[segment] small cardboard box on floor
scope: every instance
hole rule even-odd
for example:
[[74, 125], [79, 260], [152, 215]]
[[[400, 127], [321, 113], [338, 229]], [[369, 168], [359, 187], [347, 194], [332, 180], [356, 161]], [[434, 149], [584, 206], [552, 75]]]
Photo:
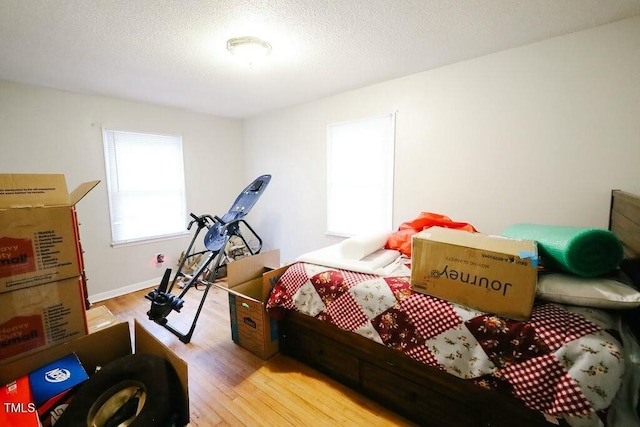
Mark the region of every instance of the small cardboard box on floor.
[[26, 354], [86, 335], [88, 331], [86, 319], [85, 300], [82, 278], [77, 276], [69, 279], [29, 287], [10, 292], [0, 293], [0, 361], [21, 357]]
[[75, 205], [92, 189], [100, 182], [93, 181], [82, 184], [71, 193], [68, 193], [64, 174], [0, 174], [0, 293], [62, 280], [83, 274], [83, 267]]
[[4, 385], [24, 376], [45, 365], [75, 352], [90, 378], [96, 371], [96, 367], [101, 367], [124, 356], [134, 353], [154, 354], [162, 357], [170, 363], [176, 371], [180, 385], [177, 390], [172, 390], [180, 408], [179, 420], [176, 425], [183, 426], [189, 423], [188, 368], [186, 363], [136, 321], [134, 321], [134, 333], [132, 338], [129, 322], [118, 323], [77, 339], [61, 344], [7, 363], [0, 362], [0, 384]]
[[423, 293], [480, 310], [517, 320], [525, 320], [529, 318], [532, 310], [537, 281], [537, 246], [534, 241], [513, 239], [439, 227], [432, 227], [412, 236], [412, 258], [411, 289]]
[[265, 308], [266, 301], [274, 284], [286, 268], [279, 268], [280, 255], [279, 250], [273, 250], [231, 262], [227, 266], [227, 280], [232, 338], [236, 343], [262, 358], [267, 359], [279, 351], [277, 321], [268, 315]]

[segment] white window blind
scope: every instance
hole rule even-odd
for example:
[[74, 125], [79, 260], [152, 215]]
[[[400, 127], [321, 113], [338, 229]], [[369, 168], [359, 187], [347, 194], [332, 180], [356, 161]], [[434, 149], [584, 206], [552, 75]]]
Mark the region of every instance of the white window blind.
[[329, 124], [327, 134], [328, 165], [327, 226], [327, 233], [332, 235], [349, 236], [380, 231], [391, 231], [392, 223], [395, 123], [395, 114], [390, 114], [382, 116], [341, 123]]
[[103, 137], [111, 219], [112, 245], [165, 237], [186, 233], [186, 211], [182, 140], [179, 136], [156, 135], [103, 129]]

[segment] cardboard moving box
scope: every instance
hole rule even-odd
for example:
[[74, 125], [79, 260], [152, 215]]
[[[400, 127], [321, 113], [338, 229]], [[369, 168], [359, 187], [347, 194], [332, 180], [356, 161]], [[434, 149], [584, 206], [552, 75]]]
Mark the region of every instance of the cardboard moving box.
[[75, 205], [100, 182], [93, 181], [82, 184], [72, 193], [68, 193], [64, 174], [0, 174], [0, 293], [62, 280], [83, 274], [83, 264]]
[[236, 343], [262, 358], [267, 359], [279, 351], [277, 321], [268, 315], [265, 308], [265, 304], [272, 288], [278, 277], [284, 273], [285, 268], [279, 268], [279, 250], [272, 250], [232, 262], [227, 265], [227, 283], [229, 295], [229, 303], [232, 340]]
[[532, 310], [537, 281], [537, 246], [534, 241], [513, 239], [438, 227], [432, 227], [412, 236], [412, 257], [411, 288], [416, 291], [491, 313], [518, 320], [528, 320]]
[[106, 306], [102, 305], [100, 306], [95, 306], [90, 309], [86, 311], [86, 316], [89, 332], [92, 333], [110, 326], [120, 322], [116, 317]]
[[132, 338], [129, 323], [119, 323], [85, 336], [50, 348], [7, 363], [0, 363], [0, 384], [7, 384], [53, 361], [72, 353], [76, 354], [90, 377], [96, 371], [96, 367], [103, 366], [121, 357], [134, 353], [143, 353], [161, 356], [171, 364], [177, 373], [180, 385], [179, 389], [174, 390], [180, 409], [180, 416], [177, 425], [182, 426], [187, 425], [189, 421], [188, 369], [186, 363], [136, 321], [134, 321], [134, 333]]
[[88, 331], [86, 319], [85, 302], [82, 279], [78, 277], [30, 287], [10, 292], [0, 293], [0, 357], [0, 361], [17, 357], [86, 335]]

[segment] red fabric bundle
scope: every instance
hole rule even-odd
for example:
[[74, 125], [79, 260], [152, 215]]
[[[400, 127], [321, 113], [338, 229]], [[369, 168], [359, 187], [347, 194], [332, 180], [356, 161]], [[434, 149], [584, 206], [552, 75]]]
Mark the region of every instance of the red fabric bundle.
[[388, 249], [394, 249], [399, 251], [405, 255], [411, 258], [411, 240], [413, 235], [425, 229], [435, 226], [457, 229], [473, 232], [478, 232], [471, 224], [460, 222], [454, 222], [449, 217], [439, 214], [427, 212], [421, 212], [418, 217], [411, 221], [405, 222], [400, 225], [398, 231], [392, 234], [388, 239], [385, 247]]

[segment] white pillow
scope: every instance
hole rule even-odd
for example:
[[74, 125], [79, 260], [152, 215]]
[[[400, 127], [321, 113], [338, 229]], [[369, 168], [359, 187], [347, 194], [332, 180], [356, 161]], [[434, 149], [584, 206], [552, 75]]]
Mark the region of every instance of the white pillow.
[[360, 260], [365, 257], [372, 254], [377, 251], [384, 248], [391, 233], [387, 232], [378, 232], [376, 233], [365, 234], [352, 237], [345, 240], [340, 243], [340, 253], [344, 258], [354, 260]]
[[640, 306], [640, 293], [632, 287], [615, 280], [606, 278], [584, 278], [567, 274], [555, 273], [543, 273], [538, 276], [537, 295], [539, 299], [571, 305], [609, 309], [630, 309]]

